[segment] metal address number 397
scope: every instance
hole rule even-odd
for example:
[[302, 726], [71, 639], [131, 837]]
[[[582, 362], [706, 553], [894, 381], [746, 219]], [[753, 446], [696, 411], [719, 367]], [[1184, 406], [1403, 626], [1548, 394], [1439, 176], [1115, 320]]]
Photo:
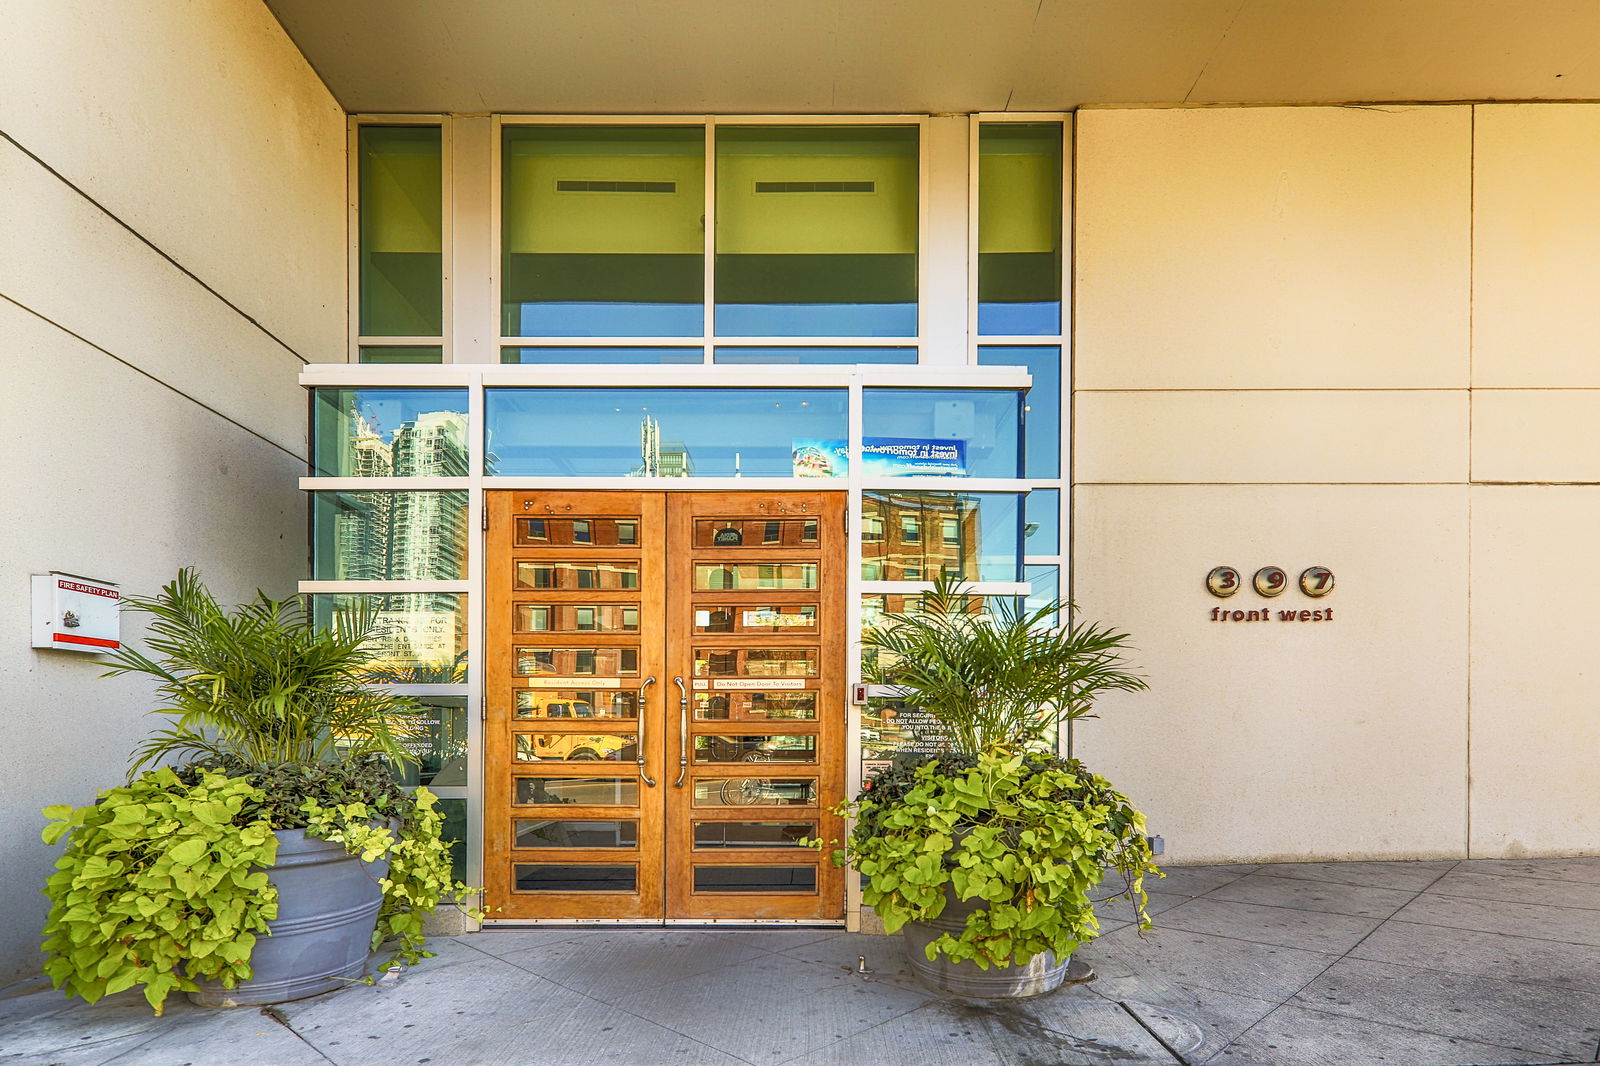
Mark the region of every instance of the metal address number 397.
[[[1236, 594], [1244, 584], [1239, 570], [1230, 566], [1217, 566], [1206, 575], [1206, 586], [1211, 595], [1220, 598], [1227, 598]], [[1288, 574], [1282, 567], [1265, 565], [1254, 573], [1251, 584], [1258, 596], [1270, 598], [1280, 595], [1288, 588]], [[1332, 592], [1335, 582], [1333, 571], [1323, 566], [1314, 566], [1301, 571], [1298, 581], [1301, 592], [1308, 597], [1320, 598]]]

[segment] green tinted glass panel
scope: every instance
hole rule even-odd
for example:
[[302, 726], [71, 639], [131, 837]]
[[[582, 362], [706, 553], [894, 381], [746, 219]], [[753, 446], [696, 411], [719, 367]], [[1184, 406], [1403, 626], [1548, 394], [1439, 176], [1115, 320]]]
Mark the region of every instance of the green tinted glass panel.
[[933, 581], [942, 573], [969, 581], [1015, 581], [1019, 579], [1022, 535], [1022, 496], [1008, 493], [926, 493], [871, 491], [863, 493], [862, 579], [888, 581]]
[[365, 336], [435, 337], [443, 334], [441, 132], [438, 126], [362, 126], [359, 135], [360, 213], [360, 261], [359, 332]]
[[312, 472], [314, 476], [361, 477], [464, 477], [467, 471], [467, 389], [375, 388], [317, 388], [312, 390]]
[[506, 126], [503, 147], [503, 336], [698, 336], [704, 331], [704, 131], [701, 127]]
[[466, 577], [467, 492], [450, 491], [351, 491], [312, 493], [312, 571], [314, 580], [454, 580]]
[[338, 615], [351, 617], [365, 608], [374, 612], [377, 633], [367, 646], [371, 657], [365, 671], [373, 681], [400, 684], [440, 684], [466, 681], [466, 595], [453, 593], [410, 593], [386, 595], [348, 594], [313, 594], [309, 597], [316, 622], [323, 627], [331, 626]]
[[917, 127], [723, 126], [717, 129], [716, 334], [723, 336], [913, 336], [917, 333], [918, 135]]
[[980, 126], [979, 190], [978, 333], [989, 335], [1051, 335], [1061, 333], [1062, 257], [1062, 165], [1063, 129], [1061, 123], [985, 123]]
[[443, 362], [443, 346], [362, 346], [359, 350], [359, 362], [365, 364], [438, 364]]
[[[863, 474], [869, 477], [900, 476], [956, 476], [1015, 478], [1021, 474], [1021, 393], [1010, 390], [868, 389], [863, 392], [864, 440]], [[913, 446], [928, 454], [921, 457]]]

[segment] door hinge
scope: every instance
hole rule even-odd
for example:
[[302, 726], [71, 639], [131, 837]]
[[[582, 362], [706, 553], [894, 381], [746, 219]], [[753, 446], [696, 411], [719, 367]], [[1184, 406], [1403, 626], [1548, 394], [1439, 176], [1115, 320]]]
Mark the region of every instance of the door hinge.
[[850, 513], [848, 507], [843, 513], [843, 533], [847, 538], [849, 534], [849, 523]]
[[482, 514], [481, 527], [483, 531], [488, 531], [490, 527], [490, 511], [486, 504], [482, 509]]
[[480, 696], [480, 721], [487, 721], [486, 693]]

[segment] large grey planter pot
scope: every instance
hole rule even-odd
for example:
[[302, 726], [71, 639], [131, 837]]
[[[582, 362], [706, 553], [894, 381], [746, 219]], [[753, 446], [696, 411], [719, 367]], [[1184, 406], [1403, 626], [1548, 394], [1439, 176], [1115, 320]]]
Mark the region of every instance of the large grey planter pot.
[[227, 990], [217, 981], [200, 981], [200, 991], [187, 994], [194, 1003], [211, 1007], [250, 1006], [298, 1000], [340, 987], [363, 975], [383, 894], [377, 880], [388, 873], [388, 860], [365, 863], [336, 843], [306, 837], [304, 829], [275, 831], [279, 841], [276, 864], [267, 871], [279, 894], [278, 918], [269, 923], [271, 936], [258, 936], [251, 955], [252, 979]]
[[901, 932], [911, 970], [925, 983], [941, 991], [960, 997], [978, 999], [1009, 999], [1036, 996], [1058, 989], [1067, 976], [1072, 957], [1059, 959], [1050, 951], [1036, 956], [1026, 964], [983, 969], [971, 961], [953, 961], [941, 954], [930, 962], [925, 953], [926, 946], [946, 932], [958, 936], [965, 927], [968, 916], [986, 906], [985, 901], [959, 901], [947, 887], [945, 908], [939, 917], [926, 922], [910, 921]]

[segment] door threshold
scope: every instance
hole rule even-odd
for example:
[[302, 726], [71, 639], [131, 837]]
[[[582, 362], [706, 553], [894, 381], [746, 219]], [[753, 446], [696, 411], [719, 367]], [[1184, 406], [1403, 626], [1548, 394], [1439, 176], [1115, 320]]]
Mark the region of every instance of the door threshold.
[[738, 918], [674, 919], [655, 920], [563, 918], [559, 919], [485, 918], [481, 924], [487, 929], [514, 930], [518, 928], [543, 927], [577, 927], [600, 926], [643, 929], [670, 927], [762, 928], [774, 926], [808, 928], [846, 928], [846, 920], [827, 921], [808, 919], [760, 919]]

